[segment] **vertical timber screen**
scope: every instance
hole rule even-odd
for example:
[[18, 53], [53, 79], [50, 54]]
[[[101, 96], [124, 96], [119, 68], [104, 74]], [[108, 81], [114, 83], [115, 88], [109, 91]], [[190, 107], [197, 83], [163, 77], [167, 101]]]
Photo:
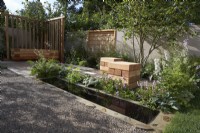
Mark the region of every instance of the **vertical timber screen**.
[[2, 13], [0, 14], [5, 16], [5, 31], [6, 43], [7, 59], [18, 60], [25, 60], [38, 59], [39, 55], [40, 54], [42, 54], [45, 58], [60, 59], [63, 63], [64, 51], [64, 17], [61, 17], [50, 19], [44, 22], [44, 21], [31, 20], [24, 17]]
[[116, 47], [116, 30], [112, 30], [113, 29], [109, 30], [92, 30], [88, 31], [87, 47], [90, 51], [94, 52], [99, 51], [107, 51], [111, 50]]

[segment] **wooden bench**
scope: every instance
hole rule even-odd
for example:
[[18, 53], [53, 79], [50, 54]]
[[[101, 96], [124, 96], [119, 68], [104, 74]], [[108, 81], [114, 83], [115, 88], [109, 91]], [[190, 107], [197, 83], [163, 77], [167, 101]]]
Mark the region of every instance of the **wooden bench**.
[[108, 65], [108, 73], [114, 76], [111, 76], [115, 79], [120, 79], [126, 84], [130, 87], [128, 88], [133, 88], [137, 87], [137, 81], [141, 80], [140, 79], [140, 76], [141, 64], [137, 63], [129, 62], [120, 61], [116, 62], [109, 62]]
[[106, 57], [101, 57], [100, 62], [100, 70], [106, 72], [108, 72], [109, 68], [108, 69], [108, 64], [111, 62], [121, 61], [124, 60], [120, 58]]

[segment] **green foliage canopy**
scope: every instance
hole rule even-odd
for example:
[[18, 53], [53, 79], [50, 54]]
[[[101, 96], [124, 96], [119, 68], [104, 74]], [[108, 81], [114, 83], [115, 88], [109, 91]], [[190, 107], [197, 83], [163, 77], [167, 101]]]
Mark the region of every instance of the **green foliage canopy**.
[[24, 7], [25, 8], [17, 11], [16, 11], [18, 15], [27, 17], [28, 18], [39, 20], [44, 20], [48, 17], [47, 16], [45, 12], [45, 10], [41, 2], [40, 1], [40, 0], [33, 1], [31, 2], [27, 0], [26, 0], [23, 2], [22, 3]]
[[[194, 11], [194, 7], [196, 7], [195, 2], [175, 0], [165, 0], [167, 1], [159, 0], [123, 0], [123, 2], [117, 2], [105, 0], [108, 4], [112, 6], [112, 10], [110, 13], [110, 20], [107, 22], [112, 25], [109, 27], [113, 27], [124, 30], [126, 34], [126, 38], [134, 38], [133, 44], [133, 53], [135, 61], [140, 63], [144, 66], [150, 55], [154, 50], [167, 45], [173, 41], [175, 41], [178, 37], [182, 37], [184, 34], [189, 32], [189, 24], [192, 20]], [[145, 48], [144, 46], [146, 40], [150, 45], [150, 49], [145, 54]]]

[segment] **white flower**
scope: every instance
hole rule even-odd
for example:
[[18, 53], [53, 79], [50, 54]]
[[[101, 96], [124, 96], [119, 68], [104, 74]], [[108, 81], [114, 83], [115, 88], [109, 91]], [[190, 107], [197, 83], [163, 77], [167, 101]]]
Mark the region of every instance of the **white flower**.
[[184, 41], [183, 39], [183, 46], [186, 51], [188, 51], [188, 43], [189, 39], [185, 39]]
[[119, 91], [116, 91], [116, 96], [119, 96]]
[[200, 69], [200, 65], [198, 65], [197, 67], [196, 65], [196, 70]]
[[160, 59], [154, 59], [155, 70], [155, 74], [158, 75], [159, 74], [161, 70], [160, 63]]
[[169, 61], [170, 57], [169, 51], [165, 50], [164, 51], [164, 56], [167, 61]]

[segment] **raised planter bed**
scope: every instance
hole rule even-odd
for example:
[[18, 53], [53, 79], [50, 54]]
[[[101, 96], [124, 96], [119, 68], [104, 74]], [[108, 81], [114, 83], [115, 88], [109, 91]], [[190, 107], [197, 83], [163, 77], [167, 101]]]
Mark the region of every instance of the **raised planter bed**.
[[71, 84], [66, 81], [66, 80], [58, 78], [51, 78], [47, 79], [42, 79], [42, 81], [46, 82], [64, 90], [88, 100], [105, 107], [107, 108], [115, 111], [129, 117], [146, 124], [148, 124], [155, 119], [155, 118], [159, 113], [159, 111], [153, 110], [138, 104], [138, 103], [133, 101], [127, 100], [114, 96], [111, 95], [101, 91], [94, 88], [85, 87], [84, 85], [78, 84]]

